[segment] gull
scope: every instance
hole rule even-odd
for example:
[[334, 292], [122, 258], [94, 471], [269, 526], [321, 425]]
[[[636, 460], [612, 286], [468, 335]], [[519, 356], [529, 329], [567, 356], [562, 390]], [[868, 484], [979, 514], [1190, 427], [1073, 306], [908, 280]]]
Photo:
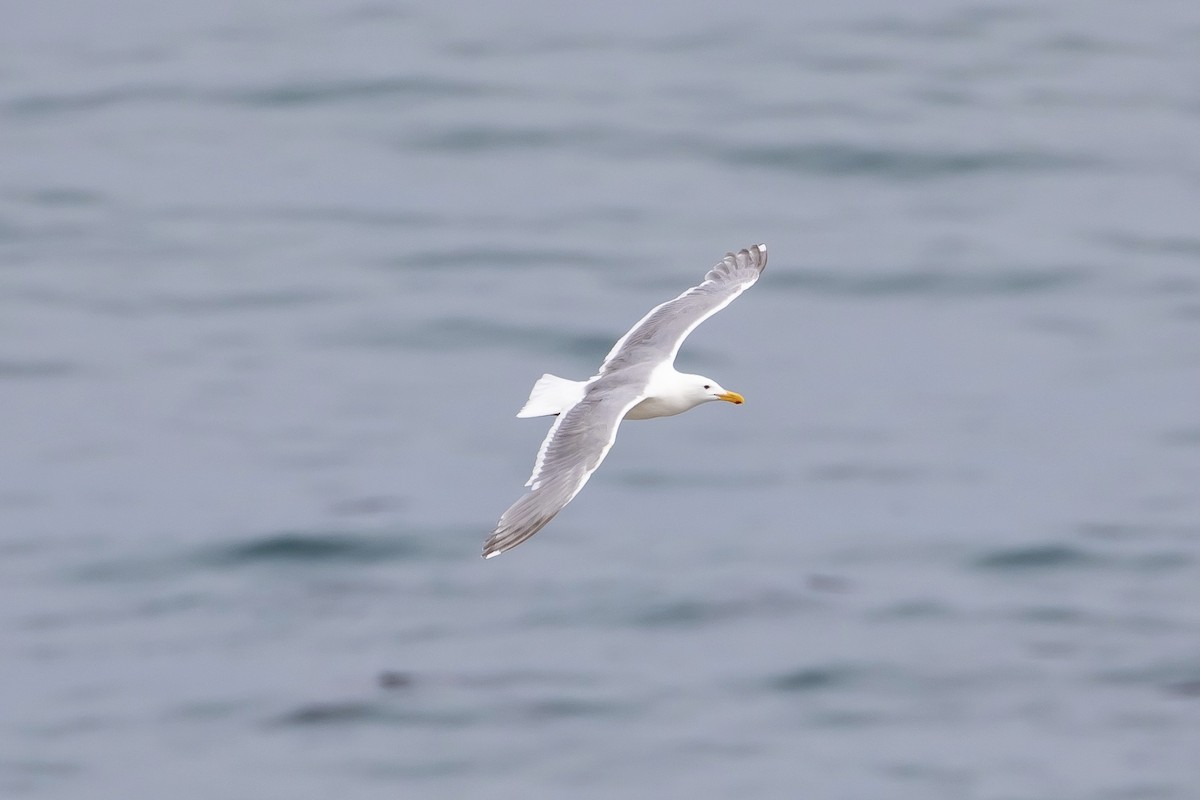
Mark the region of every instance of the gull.
[[542, 529], [577, 495], [612, 448], [620, 422], [676, 415], [713, 400], [744, 404], [743, 395], [727, 390], [708, 377], [678, 372], [673, 363], [684, 340], [700, 323], [722, 309], [758, 280], [767, 263], [767, 246], [761, 244], [727, 255], [706, 274], [703, 281], [671, 300], [656, 306], [616, 342], [596, 374], [585, 381], [573, 381], [545, 373], [535, 384], [518, 417], [557, 416], [537, 454], [532, 474], [525, 485], [529, 490], [504, 512], [483, 548], [483, 558], [491, 558], [518, 545]]

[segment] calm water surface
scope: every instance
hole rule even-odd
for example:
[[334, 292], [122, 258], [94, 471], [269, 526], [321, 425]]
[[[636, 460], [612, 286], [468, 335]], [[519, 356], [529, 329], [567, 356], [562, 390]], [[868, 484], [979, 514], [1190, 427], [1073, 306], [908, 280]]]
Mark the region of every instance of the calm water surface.
[[[125, 1], [14, 5], [0, 35], [0, 796], [51, 798], [1046, 798], [1196, 798], [1200, 787], [1200, 7], [1191, 2], [705, 4], [231, 2], [184, 5]], [[515, 552], [485, 564], [477, 554], [496, 517], [519, 493], [547, 424], [512, 418], [542, 371], [581, 379], [647, 308], [693, 284], [725, 250], [767, 241], [772, 264], [757, 287], [692, 335], [679, 363], [746, 395], [749, 402], [628, 427], [602, 470], [552, 526]]]

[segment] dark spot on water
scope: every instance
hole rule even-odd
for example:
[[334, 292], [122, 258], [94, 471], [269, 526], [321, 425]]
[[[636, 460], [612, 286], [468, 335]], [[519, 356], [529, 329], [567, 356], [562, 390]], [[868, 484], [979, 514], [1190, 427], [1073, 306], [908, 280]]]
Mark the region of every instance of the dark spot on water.
[[405, 152], [415, 149], [471, 153], [517, 150], [543, 150], [583, 145], [597, 145], [612, 134], [599, 127], [570, 127], [557, 129], [536, 127], [504, 127], [484, 125], [472, 125], [452, 128], [423, 136], [408, 139], [400, 145]]
[[524, 712], [532, 719], [545, 720], [606, 715], [616, 713], [621, 709], [619, 705], [611, 703], [591, 701], [575, 698], [553, 698], [534, 701], [525, 706]]
[[127, 85], [74, 93], [36, 94], [13, 98], [2, 105], [10, 113], [24, 115], [42, 115], [69, 112], [94, 110], [120, 105], [172, 101], [181, 101], [195, 98], [191, 91], [180, 86], [170, 85]]
[[356, 723], [375, 720], [381, 717], [379, 708], [371, 703], [355, 701], [344, 701], [306, 704], [286, 713], [277, 719], [278, 724], [303, 726], [310, 725]]
[[286, 532], [265, 536], [251, 541], [233, 544], [209, 550], [204, 558], [209, 564], [219, 566], [233, 566], [263, 563], [310, 562], [337, 562], [368, 563], [386, 559], [401, 559], [422, 555], [422, 549], [410, 538], [399, 536], [372, 536], [349, 534], [315, 534]]
[[769, 680], [768, 684], [769, 688], [783, 692], [805, 692], [821, 690], [844, 684], [849, 677], [849, 670], [839, 667], [805, 667], [778, 676]]
[[395, 77], [283, 83], [257, 88], [213, 93], [210, 99], [240, 105], [264, 108], [296, 107], [398, 98], [425, 99], [472, 97], [496, 92], [496, 89], [479, 83], [428, 76]]
[[381, 672], [377, 680], [380, 687], [387, 689], [402, 689], [411, 688], [414, 684], [416, 679], [414, 675], [410, 673], [392, 670]]
[[1016, 548], [997, 550], [979, 557], [973, 564], [978, 568], [992, 570], [1027, 570], [1052, 569], [1083, 566], [1096, 562], [1094, 557], [1075, 547], [1059, 544], [1046, 544]]

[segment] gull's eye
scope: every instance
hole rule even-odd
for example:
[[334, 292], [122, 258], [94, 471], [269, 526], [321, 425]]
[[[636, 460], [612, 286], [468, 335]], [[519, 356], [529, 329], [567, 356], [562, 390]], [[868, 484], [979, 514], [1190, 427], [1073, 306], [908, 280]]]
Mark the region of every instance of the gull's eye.
[[711, 389], [711, 385], [710, 384], [706, 384], [702, 387], [706, 390]]

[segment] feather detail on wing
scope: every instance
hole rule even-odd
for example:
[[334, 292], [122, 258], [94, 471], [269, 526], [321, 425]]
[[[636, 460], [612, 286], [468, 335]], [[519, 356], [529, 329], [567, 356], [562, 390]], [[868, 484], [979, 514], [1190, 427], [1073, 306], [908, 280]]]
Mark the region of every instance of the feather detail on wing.
[[760, 244], [734, 254], [729, 253], [707, 273], [703, 281], [675, 298], [657, 306], [649, 312], [616, 343], [600, 368], [600, 375], [628, 365], [648, 361], [673, 362], [683, 341], [703, 321], [725, 307], [757, 281], [767, 262], [767, 246]]
[[611, 449], [620, 423], [626, 413], [644, 397], [644, 386], [601, 386], [599, 391], [588, 391], [580, 401], [557, 417], [539, 450], [534, 469], [527, 485], [531, 489], [505, 511], [484, 547], [483, 556], [489, 558], [514, 547], [538, 532], [580, 491]]

